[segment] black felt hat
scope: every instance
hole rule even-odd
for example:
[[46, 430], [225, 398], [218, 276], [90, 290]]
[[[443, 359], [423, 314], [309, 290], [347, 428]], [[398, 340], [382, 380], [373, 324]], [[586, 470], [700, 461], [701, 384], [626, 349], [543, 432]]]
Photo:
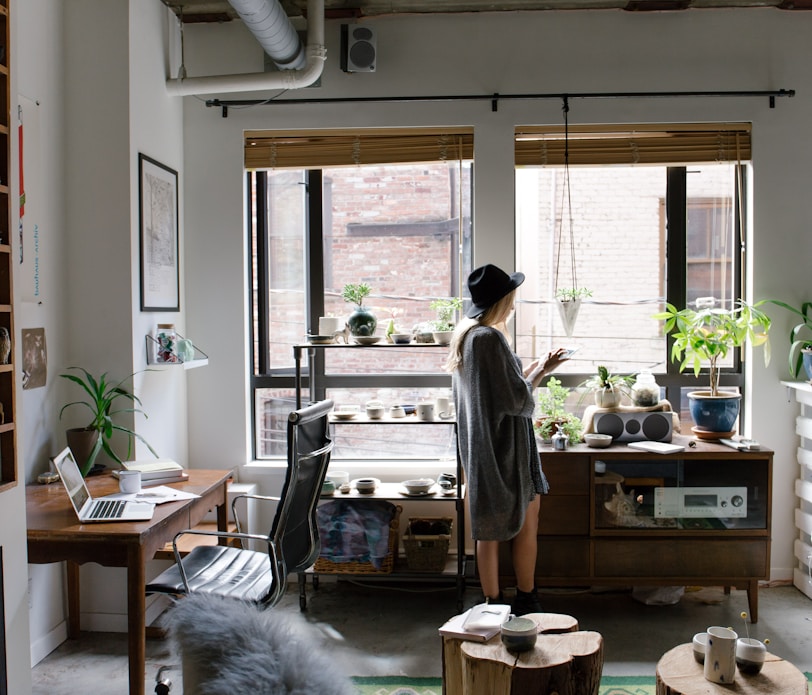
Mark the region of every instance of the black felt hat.
[[484, 313], [487, 309], [523, 283], [525, 279], [525, 275], [519, 271], [509, 275], [495, 265], [487, 264], [472, 271], [467, 280], [467, 285], [471, 295], [472, 305], [466, 310], [466, 315], [470, 318], [475, 318]]

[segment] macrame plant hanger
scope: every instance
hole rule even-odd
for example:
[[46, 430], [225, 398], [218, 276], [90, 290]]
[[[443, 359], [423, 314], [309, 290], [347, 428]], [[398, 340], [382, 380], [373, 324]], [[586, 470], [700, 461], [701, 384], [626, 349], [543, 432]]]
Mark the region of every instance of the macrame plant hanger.
[[[568, 96], [563, 96], [563, 108], [565, 133], [564, 148], [564, 181], [561, 198], [561, 220], [556, 248], [556, 264], [554, 282], [554, 294], [559, 310], [565, 332], [568, 338], [573, 335], [574, 325], [581, 305], [582, 293], [578, 285], [575, 259], [573, 219], [570, 182], [568, 116], [569, 109]], [[568, 234], [567, 239], [570, 255], [570, 270], [572, 285], [562, 289], [559, 283], [559, 272], [561, 265], [562, 250], [565, 244], [565, 212], [567, 217]]]

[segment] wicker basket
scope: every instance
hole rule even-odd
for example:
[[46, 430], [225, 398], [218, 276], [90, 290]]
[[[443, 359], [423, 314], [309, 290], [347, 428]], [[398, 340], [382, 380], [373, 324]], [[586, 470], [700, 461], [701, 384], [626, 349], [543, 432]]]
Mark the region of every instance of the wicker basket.
[[334, 562], [327, 558], [319, 557], [314, 564], [313, 569], [315, 573], [334, 574], [389, 574], [393, 572], [395, 560], [398, 554], [399, 520], [402, 509], [401, 505], [396, 505], [394, 515], [389, 525], [388, 552], [386, 556], [381, 562], [380, 567], [376, 567], [371, 561]]
[[[453, 519], [449, 517], [410, 518], [403, 540], [408, 568], [414, 571], [441, 572], [445, 569], [450, 542]], [[439, 522], [447, 527], [449, 532], [445, 534], [432, 534], [414, 533], [414, 527], [420, 530], [418, 525], [433, 525]]]

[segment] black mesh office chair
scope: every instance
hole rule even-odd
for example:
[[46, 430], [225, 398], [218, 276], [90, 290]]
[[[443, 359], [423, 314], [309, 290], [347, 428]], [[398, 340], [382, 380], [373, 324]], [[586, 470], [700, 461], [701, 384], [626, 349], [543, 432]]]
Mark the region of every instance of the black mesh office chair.
[[[237, 527], [236, 532], [203, 531], [190, 529], [177, 534], [172, 542], [177, 563], [146, 585], [146, 592], [182, 595], [194, 592], [204, 592], [214, 595], [231, 597], [269, 607], [278, 602], [285, 593], [288, 574], [305, 572], [315, 561], [320, 549], [315, 513], [333, 446], [329, 435], [328, 414], [333, 406], [333, 401], [325, 400], [290, 413], [287, 425], [287, 451], [288, 465], [281, 498], [243, 494], [233, 499], [232, 506]], [[242, 531], [237, 513], [237, 501], [247, 498], [279, 502], [269, 535], [250, 534]], [[185, 534], [207, 535], [248, 542], [257, 541], [267, 543], [268, 553], [230, 545], [198, 546], [182, 559], [177, 546], [178, 539]]]

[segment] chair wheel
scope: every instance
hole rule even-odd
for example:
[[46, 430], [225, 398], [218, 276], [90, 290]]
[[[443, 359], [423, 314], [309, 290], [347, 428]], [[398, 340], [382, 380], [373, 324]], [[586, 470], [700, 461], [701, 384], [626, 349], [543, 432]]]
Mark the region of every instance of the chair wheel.
[[171, 681], [166, 679], [161, 681], [156, 684], [154, 692], [158, 695], [169, 695], [171, 688]]

